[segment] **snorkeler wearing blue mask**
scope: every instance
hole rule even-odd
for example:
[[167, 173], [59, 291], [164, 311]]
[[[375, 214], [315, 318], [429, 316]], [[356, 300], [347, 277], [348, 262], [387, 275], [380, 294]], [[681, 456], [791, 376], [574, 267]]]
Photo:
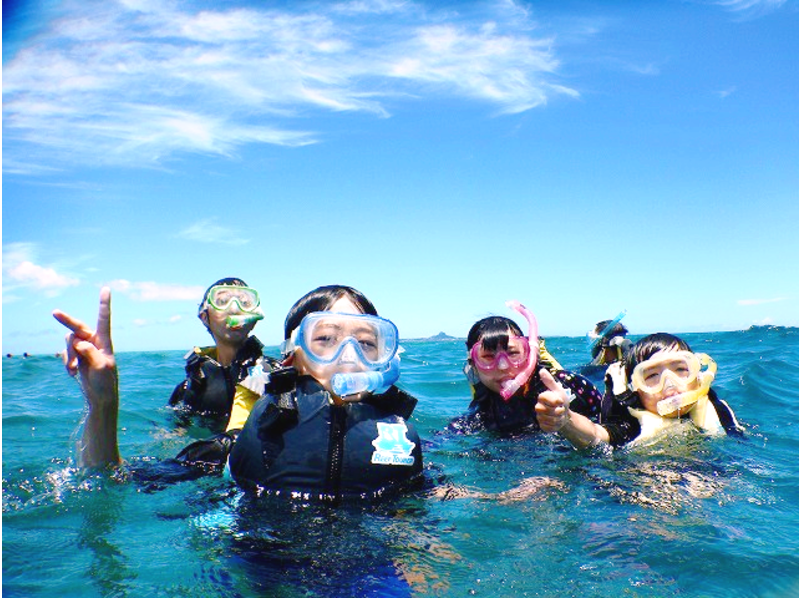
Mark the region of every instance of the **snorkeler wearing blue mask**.
[[[395, 324], [378, 316], [374, 306], [359, 292], [349, 287], [335, 285], [318, 288], [301, 298], [291, 309], [285, 322], [284, 365], [291, 370], [279, 370], [259, 378], [257, 371], [241, 385], [250, 392], [238, 397], [229, 426], [229, 432], [247, 415], [229, 458], [230, 473], [239, 485], [263, 493], [331, 502], [347, 499], [372, 498], [395, 492], [422, 478], [422, 458], [420, 438], [408, 420], [417, 401], [393, 385], [399, 377], [398, 336]], [[247, 404], [257, 397], [251, 407]]]

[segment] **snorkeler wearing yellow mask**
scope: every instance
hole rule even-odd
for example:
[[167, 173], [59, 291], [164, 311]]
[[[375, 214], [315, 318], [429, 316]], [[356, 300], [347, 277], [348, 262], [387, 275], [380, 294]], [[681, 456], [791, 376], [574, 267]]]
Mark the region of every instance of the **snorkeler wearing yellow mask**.
[[694, 354], [686, 342], [678, 337], [665, 333], [657, 333], [643, 338], [634, 345], [623, 363], [611, 365], [606, 376], [607, 389], [604, 396], [599, 423], [591, 422], [563, 405], [551, 404], [536, 406], [543, 429], [561, 434], [575, 446], [581, 448], [602, 442], [617, 446], [648, 440], [683, 420], [689, 420], [700, 430], [708, 434], [741, 434], [742, 430], [728, 404], [719, 398], [711, 387], [716, 373], [716, 364], [707, 354]]

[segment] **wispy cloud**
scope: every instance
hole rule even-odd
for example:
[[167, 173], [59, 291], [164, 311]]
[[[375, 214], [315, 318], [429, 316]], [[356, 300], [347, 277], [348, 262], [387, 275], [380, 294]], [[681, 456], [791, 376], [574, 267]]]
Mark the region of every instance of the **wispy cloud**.
[[107, 283], [114, 292], [129, 296], [132, 300], [144, 302], [153, 301], [194, 301], [199, 303], [202, 298], [205, 289], [200, 286], [187, 286], [172, 284], [163, 284], [150, 281], [144, 282], [132, 282], [121, 278]]
[[716, 91], [715, 94], [719, 96], [722, 100], [726, 98], [735, 92], [738, 89], [734, 86], [728, 88]]
[[714, 0], [716, 4], [736, 14], [738, 17], [746, 19], [755, 18], [765, 15], [779, 8], [785, 4], [786, 0]]
[[218, 225], [215, 218], [210, 218], [199, 221], [192, 224], [177, 233], [178, 237], [188, 240], [213, 244], [223, 244], [236, 246], [247, 244], [250, 240], [241, 237], [241, 229], [235, 229]]
[[578, 92], [558, 82], [553, 36], [539, 34], [526, 11], [512, 2], [466, 4], [445, 10], [410, 2], [372, 1], [307, 4], [317, 11], [243, 7], [194, 10], [184, 3], [129, 0], [114, 2], [72, 2], [50, 26], [3, 67], [5, 152], [18, 171], [24, 156], [28, 167], [44, 169], [57, 163], [53, 158], [98, 164], [157, 165], [184, 151], [229, 156], [245, 143], [297, 146], [319, 142], [321, 134], [297, 125], [302, 117], [325, 112], [363, 112], [386, 118], [402, 98], [423, 98], [436, 94], [482, 101], [499, 113], [516, 113], [537, 107], [556, 95], [576, 96]]
[[28, 243], [13, 243], [3, 246], [3, 303], [17, 300], [14, 291], [23, 288], [27, 288], [43, 292], [48, 296], [57, 296], [62, 289], [80, 284], [78, 279], [58, 272], [54, 266], [37, 264], [38, 259], [35, 245]]
[[771, 299], [747, 299], [737, 300], [737, 305], [748, 306], [766, 304], [779, 302], [785, 300], [785, 298], [773, 298]]

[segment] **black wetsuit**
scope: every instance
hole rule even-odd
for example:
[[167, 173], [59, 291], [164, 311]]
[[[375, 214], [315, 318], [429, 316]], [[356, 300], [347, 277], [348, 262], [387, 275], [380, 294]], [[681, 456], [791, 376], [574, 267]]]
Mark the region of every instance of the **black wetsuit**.
[[[195, 350], [188, 356], [185, 367], [186, 377], [174, 390], [169, 400], [169, 405], [182, 407], [186, 412], [217, 418], [226, 421], [230, 414], [236, 387], [247, 375], [249, 370], [262, 356], [263, 345], [256, 337], [250, 336], [239, 350], [231, 366], [223, 366], [204, 351], [200, 352]], [[274, 361], [268, 358], [269, 362]]]
[[[466, 414], [450, 423], [449, 429], [461, 432], [471, 432], [485, 429], [505, 433], [514, 433], [524, 429], [537, 430], [541, 429], [536, 417], [535, 407], [540, 393], [547, 390], [539, 375], [540, 367], [531, 378], [524, 394], [520, 391], [507, 400], [478, 381], [473, 387], [474, 395]], [[574, 397], [570, 404], [570, 409], [596, 421], [599, 413], [602, 396], [593, 384], [584, 377], [565, 370], [554, 370], [550, 373], [564, 388], [572, 391]]]
[[368, 396], [364, 401], [338, 406], [331, 403], [330, 396], [315, 379], [301, 375], [294, 391], [276, 396], [268, 394], [257, 401], [230, 454], [229, 463], [231, 474], [240, 486], [274, 495], [285, 495], [330, 502], [353, 498], [362, 499], [392, 493], [421, 479], [422, 455], [419, 438], [413, 426], [407, 422], [417, 402], [414, 398], [393, 386], [385, 394]]

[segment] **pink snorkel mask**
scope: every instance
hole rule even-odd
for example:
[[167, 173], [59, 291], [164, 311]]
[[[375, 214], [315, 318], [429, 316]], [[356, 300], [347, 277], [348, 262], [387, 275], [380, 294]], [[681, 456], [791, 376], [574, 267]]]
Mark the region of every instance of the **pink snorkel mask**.
[[527, 366], [512, 379], [502, 383], [500, 394], [504, 400], [508, 401], [530, 378], [536, 366], [538, 357], [538, 325], [535, 316], [526, 307], [516, 300], [508, 300], [506, 305], [525, 317], [529, 325], [528, 338], [530, 348]]

